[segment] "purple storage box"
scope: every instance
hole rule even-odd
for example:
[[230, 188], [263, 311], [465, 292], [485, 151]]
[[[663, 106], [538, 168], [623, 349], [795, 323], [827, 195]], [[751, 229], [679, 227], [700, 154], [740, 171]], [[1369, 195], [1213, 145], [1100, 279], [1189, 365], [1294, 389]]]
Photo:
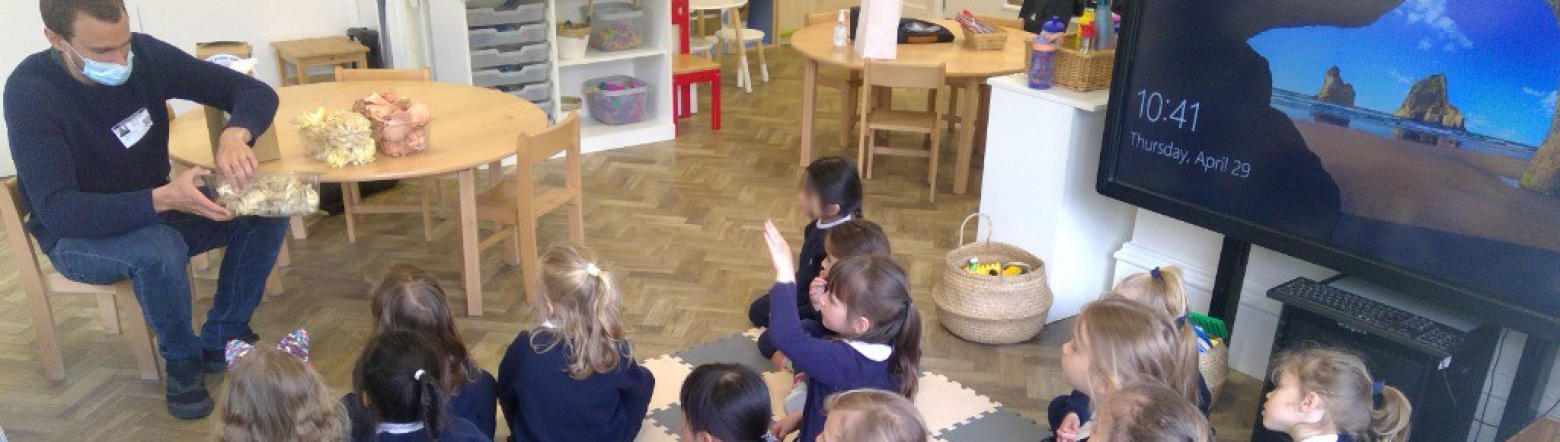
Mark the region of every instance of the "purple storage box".
[[647, 84], [643, 81], [627, 75], [616, 75], [587, 80], [583, 87], [588, 112], [598, 121], [611, 125], [620, 125], [636, 123], [644, 119], [648, 88]]

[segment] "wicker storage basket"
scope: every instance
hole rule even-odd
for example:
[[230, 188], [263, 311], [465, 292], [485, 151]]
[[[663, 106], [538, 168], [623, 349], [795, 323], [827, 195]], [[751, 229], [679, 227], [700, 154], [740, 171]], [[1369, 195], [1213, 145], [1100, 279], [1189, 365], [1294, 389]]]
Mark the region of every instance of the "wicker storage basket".
[[[1041, 331], [1053, 302], [1052, 293], [1048, 286], [1044, 264], [1039, 258], [1012, 245], [989, 241], [989, 230], [987, 240], [964, 244], [964, 230], [972, 218], [986, 216], [976, 213], [966, 218], [960, 227], [959, 246], [947, 254], [944, 265], [942, 283], [934, 292], [934, 301], [938, 308], [940, 323], [955, 335], [974, 342], [988, 344], [1010, 344], [1026, 341]], [[1031, 270], [1024, 274], [1012, 276], [992, 276], [973, 273], [965, 269], [971, 257], [983, 262], [1019, 262], [1029, 265]]]
[[967, 26], [961, 25], [965, 45], [976, 50], [1000, 50], [1004, 48], [1008, 37], [1007, 33], [1003, 28], [995, 26], [990, 26], [996, 32], [982, 33], [975, 33]]
[[1210, 392], [1210, 399], [1209, 404], [1210, 408], [1217, 402], [1228, 377], [1229, 368], [1228, 363], [1228, 356], [1229, 350], [1227, 344], [1221, 340], [1215, 342], [1207, 353], [1199, 355], [1199, 371], [1207, 384]]
[[1114, 65], [1115, 49], [1082, 51], [1078, 50], [1079, 37], [1075, 34], [1066, 34], [1056, 53], [1054, 65], [1054, 84], [1077, 91], [1089, 91], [1109, 88]]

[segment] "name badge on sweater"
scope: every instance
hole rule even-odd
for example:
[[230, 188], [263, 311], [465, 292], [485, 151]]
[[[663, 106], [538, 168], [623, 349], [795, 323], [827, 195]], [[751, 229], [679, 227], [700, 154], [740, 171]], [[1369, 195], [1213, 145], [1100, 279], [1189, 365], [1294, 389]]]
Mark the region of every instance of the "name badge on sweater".
[[130, 148], [140, 141], [149, 131], [154, 123], [149, 112], [146, 108], [142, 108], [126, 119], [115, 125], [112, 129], [113, 133], [121, 142], [126, 149]]

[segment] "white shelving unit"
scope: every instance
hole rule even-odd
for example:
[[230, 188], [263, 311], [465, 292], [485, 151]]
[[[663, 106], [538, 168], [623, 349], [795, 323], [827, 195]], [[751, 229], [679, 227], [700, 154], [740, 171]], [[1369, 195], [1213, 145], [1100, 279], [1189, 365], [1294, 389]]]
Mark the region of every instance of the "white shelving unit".
[[[670, 2], [663, 0], [638, 0], [647, 15], [644, 45], [635, 49], [607, 52], [591, 48], [583, 58], [558, 59], [555, 26], [566, 21], [583, 23], [586, 0], [523, 0], [520, 10], [502, 11], [497, 14], [469, 14], [465, 0], [425, 0], [428, 6], [433, 50], [433, 73], [436, 81], [466, 84], [494, 85], [512, 79], [523, 80], [513, 93], [535, 102], [555, 118], [560, 115], [559, 96], [583, 97], [581, 91], [586, 80], [614, 75], [630, 75], [650, 85], [644, 121], [623, 125], [609, 125], [598, 122], [588, 114], [588, 109], [581, 109], [582, 151], [592, 152], [673, 139], [675, 135], [671, 95], [671, 55], [674, 49], [671, 33]], [[545, 30], [539, 41], [496, 54], [489, 47], [473, 46], [473, 41], [531, 39], [537, 36], [535, 27]], [[531, 71], [500, 73], [489, 72], [475, 73], [488, 65], [522, 60]], [[540, 19], [517, 26], [519, 30], [499, 32], [481, 31], [474, 39], [471, 28], [498, 25], [515, 26], [514, 22]], [[545, 45], [545, 60], [537, 60], [537, 49], [532, 45]], [[535, 75], [540, 63], [546, 63], [546, 78]], [[613, 0], [597, 0], [598, 5]]]

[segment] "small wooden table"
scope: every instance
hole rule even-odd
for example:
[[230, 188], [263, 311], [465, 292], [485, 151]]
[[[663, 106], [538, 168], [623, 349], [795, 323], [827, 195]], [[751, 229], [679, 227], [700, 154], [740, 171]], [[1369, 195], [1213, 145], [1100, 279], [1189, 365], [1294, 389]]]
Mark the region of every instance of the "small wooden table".
[[[945, 63], [947, 78], [964, 86], [959, 113], [962, 121], [956, 161], [954, 192], [960, 194], [965, 193], [969, 178], [969, 169], [977, 127], [981, 95], [981, 84], [986, 78], [1020, 72], [1025, 69], [1026, 52], [1035, 35], [1020, 30], [1008, 29], [1008, 41], [1002, 50], [975, 50], [965, 46], [957, 21], [936, 19], [935, 22], [954, 31], [955, 41], [949, 43], [927, 44], [900, 44], [897, 49], [897, 61], [917, 63]], [[791, 36], [790, 44], [806, 58], [803, 82], [800, 159], [803, 167], [812, 161], [812, 154], [818, 68], [820, 63], [852, 70], [862, 70], [864, 65], [851, 46], [836, 48], [832, 44], [833, 23], [823, 23], [801, 28]]]
[[[280, 104], [272, 129], [276, 132], [282, 159], [260, 164], [261, 172], [285, 171], [318, 173], [322, 182], [351, 183], [382, 180], [422, 178], [455, 173], [458, 180], [458, 229], [461, 243], [462, 277], [467, 296], [467, 313], [475, 317], [483, 314], [476, 197], [475, 168], [515, 155], [521, 134], [538, 132], [548, 127], [547, 115], [535, 105], [518, 97], [491, 89], [443, 83], [411, 81], [366, 81], [362, 82], [335, 82], [279, 88]], [[336, 169], [308, 157], [296, 130], [291, 129], [291, 120], [321, 107], [348, 110], [357, 99], [379, 91], [393, 91], [432, 108], [428, 151], [404, 157], [379, 156], [373, 163]], [[211, 167], [213, 159], [203, 111], [180, 114], [170, 125], [170, 155], [174, 161], [187, 166]]]
[[[285, 86], [309, 83], [308, 68], [315, 66], [330, 66], [354, 64], [359, 68], [368, 68], [367, 55], [369, 48], [343, 36], [334, 36], [297, 40], [272, 42], [272, 46], [277, 53], [280, 82]], [[292, 65], [297, 75], [297, 79], [289, 79], [287, 65]]]

